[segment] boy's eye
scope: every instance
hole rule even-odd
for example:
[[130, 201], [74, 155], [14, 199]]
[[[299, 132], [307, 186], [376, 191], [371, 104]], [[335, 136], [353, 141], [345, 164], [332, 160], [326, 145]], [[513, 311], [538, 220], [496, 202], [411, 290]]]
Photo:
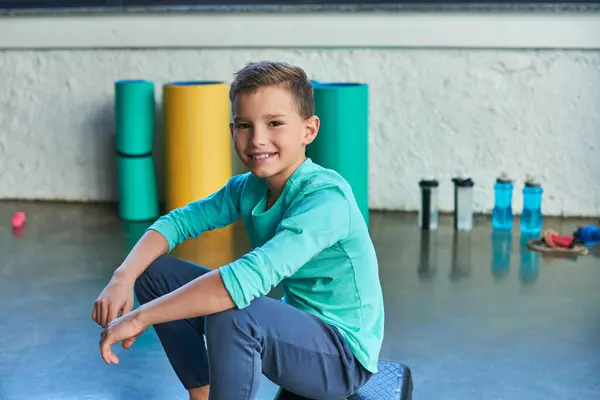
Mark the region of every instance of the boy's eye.
[[276, 127], [281, 125], [283, 124], [279, 121], [273, 121], [269, 123], [269, 126]]
[[241, 123], [240, 123], [236, 125], [236, 129], [247, 129], [249, 128], [249, 124]]

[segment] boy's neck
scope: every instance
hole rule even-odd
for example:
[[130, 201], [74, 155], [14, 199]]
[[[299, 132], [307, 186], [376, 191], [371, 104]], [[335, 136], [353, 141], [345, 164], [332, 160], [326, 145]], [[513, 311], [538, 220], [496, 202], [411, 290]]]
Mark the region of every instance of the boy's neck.
[[279, 198], [282, 192], [285, 185], [293, 173], [306, 161], [306, 157], [303, 157], [297, 162], [293, 165], [282, 171], [276, 175], [266, 179], [266, 181], [269, 191], [269, 197], [274, 201]]

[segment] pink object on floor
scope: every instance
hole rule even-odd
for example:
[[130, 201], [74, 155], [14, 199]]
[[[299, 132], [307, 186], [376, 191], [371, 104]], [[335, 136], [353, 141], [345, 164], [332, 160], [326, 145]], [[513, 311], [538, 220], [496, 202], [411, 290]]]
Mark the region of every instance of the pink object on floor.
[[18, 229], [24, 226], [25, 224], [26, 219], [25, 214], [24, 212], [15, 212], [15, 213], [12, 218], [11, 222], [12, 226], [14, 229]]

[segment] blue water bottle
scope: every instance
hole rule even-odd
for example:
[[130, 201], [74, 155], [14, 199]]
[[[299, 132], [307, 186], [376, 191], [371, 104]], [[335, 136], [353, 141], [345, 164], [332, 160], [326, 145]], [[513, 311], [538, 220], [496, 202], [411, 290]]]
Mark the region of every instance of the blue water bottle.
[[543, 189], [542, 190], [541, 185], [532, 178], [528, 178], [523, 189], [523, 212], [522, 210], [520, 225], [522, 233], [528, 236], [538, 236], [541, 232], [543, 223], [542, 218], [541, 206]]
[[511, 180], [503, 173], [496, 181], [494, 186], [495, 196], [495, 205], [492, 214], [492, 225], [494, 229], [501, 230], [511, 230], [513, 225], [514, 217], [512, 208], [513, 184]]

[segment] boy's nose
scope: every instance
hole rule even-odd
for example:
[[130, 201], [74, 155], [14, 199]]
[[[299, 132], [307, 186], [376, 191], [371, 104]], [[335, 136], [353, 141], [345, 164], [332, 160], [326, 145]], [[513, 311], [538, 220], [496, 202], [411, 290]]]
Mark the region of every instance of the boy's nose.
[[258, 128], [254, 128], [252, 132], [250, 139], [252, 145], [256, 146], [260, 146], [265, 145], [268, 141], [268, 134], [265, 129]]

